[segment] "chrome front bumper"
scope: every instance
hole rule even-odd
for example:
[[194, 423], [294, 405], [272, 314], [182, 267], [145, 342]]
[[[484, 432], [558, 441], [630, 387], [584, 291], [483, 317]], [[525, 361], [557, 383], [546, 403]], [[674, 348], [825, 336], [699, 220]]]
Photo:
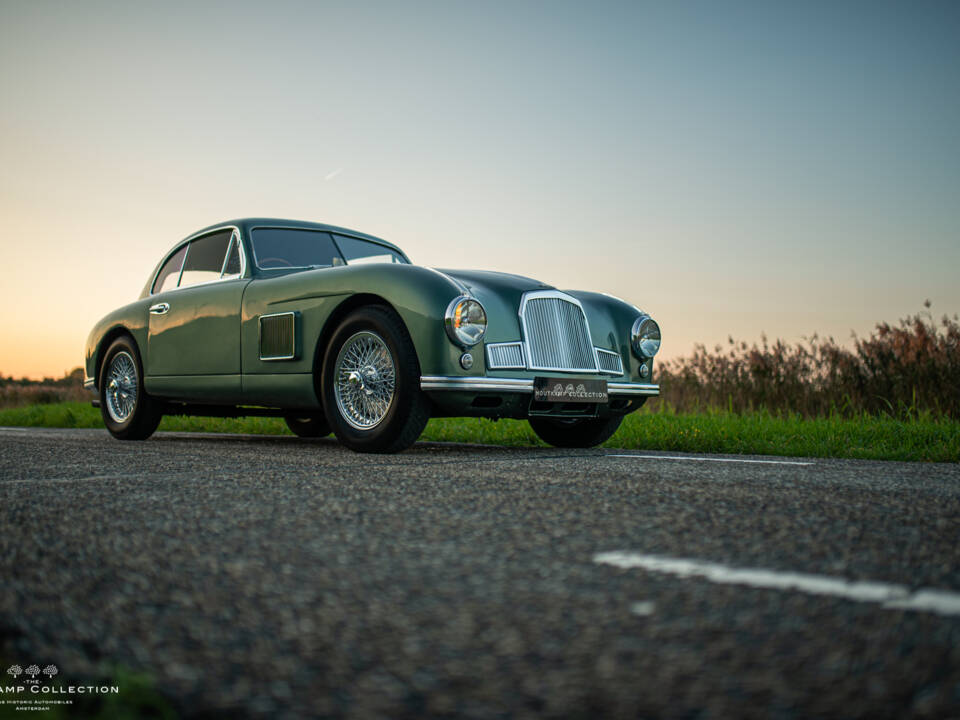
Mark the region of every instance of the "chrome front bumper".
[[[507, 392], [525, 394], [532, 394], [534, 389], [534, 381], [530, 379], [516, 379], [481, 377], [463, 377], [421, 376], [421, 389], [427, 391], [435, 391], [440, 390], [466, 392]], [[608, 382], [607, 386], [609, 396], [659, 396], [659, 385], [655, 384], [620, 382]]]
[[96, 391], [95, 380], [91, 378], [85, 378], [83, 382], [83, 388], [87, 390]]

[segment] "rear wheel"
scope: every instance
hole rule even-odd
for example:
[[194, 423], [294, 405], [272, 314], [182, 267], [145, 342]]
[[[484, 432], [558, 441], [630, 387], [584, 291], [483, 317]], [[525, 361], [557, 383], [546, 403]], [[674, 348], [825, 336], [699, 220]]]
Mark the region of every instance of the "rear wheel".
[[602, 444], [614, 434], [622, 422], [622, 416], [615, 416], [607, 418], [561, 418], [533, 417], [529, 418], [529, 423], [536, 434], [545, 442], [556, 447], [573, 448], [588, 448]]
[[143, 384], [143, 373], [141, 359], [135, 343], [129, 336], [121, 336], [109, 346], [102, 364], [99, 381], [101, 415], [108, 430], [115, 438], [122, 440], [144, 440], [154, 433], [162, 418], [162, 413], [158, 403], [145, 392]]
[[407, 331], [399, 317], [387, 307], [370, 306], [356, 310], [346, 318], [335, 332], [325, 354], [321, 384], [324, 404], [328, 422], [341, 443], [358, 452], [392, 453], [401, 451], [414, 443], [423, 430], [429, 418], [429, 404], [420, 389], [420, 369], [415, 349]]
[[289, 429], [297, 436], [303, 438], [316, 438], [325, 437], [330, 434], [331, 429], [325, 418], [322, 414], [314, 414], [312, 415], [302, 415], [298, 416], [292, 415], [285, 416], [285, 421]]

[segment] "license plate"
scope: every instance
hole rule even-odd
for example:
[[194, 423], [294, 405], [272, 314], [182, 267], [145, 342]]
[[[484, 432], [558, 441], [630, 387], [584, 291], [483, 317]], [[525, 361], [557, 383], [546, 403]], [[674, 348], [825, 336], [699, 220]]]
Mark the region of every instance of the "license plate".
[[536, 377], [534, 381], [534, 399], [538, 401], [574, 403], [608, 403], [607, 381], [599, 379], [587, 379], [569, 380], [557, 378]]

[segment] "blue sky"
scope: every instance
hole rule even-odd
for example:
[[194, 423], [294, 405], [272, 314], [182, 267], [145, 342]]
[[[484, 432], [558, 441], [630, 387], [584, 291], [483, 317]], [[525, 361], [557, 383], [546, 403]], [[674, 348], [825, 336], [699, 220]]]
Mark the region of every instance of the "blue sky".
[[[82, 342], [95, 319], [136, 296], [157, 259], [178, 239], [215, 221], [251, 214], [339, 223], [393, 240], [417, 262], [440, 267], [478, 267], [521, 273], [564, 287], [608, 291], [651, 311], [664, 328], [664, 357], [687, 354], [695, 343], [778, 336], [792, 342], [817, 331], [841, 339], [917, 311], [928, 297], [936, 314], [960, 310], [960, 62], [960, 4], [947, 2], [397, 3], [72, 3], [0, 1], [0, 205], [6, 261], [22, 269], [0, 287], [0, 374], [58, 374], [81, 363]], [[19, 311], [27, 298], [45, 322]]]

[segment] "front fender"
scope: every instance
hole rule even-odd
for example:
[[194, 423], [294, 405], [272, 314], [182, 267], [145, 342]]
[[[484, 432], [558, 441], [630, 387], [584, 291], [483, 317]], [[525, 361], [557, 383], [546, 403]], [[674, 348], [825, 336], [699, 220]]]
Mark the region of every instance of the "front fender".
[[[565, 290], [564, 292], [574, 297], [581, 302], [589, 322], [594, 345], [602, 349], [613, 350], [620, 354], [627, 375], [635, 379], [641, 379], [640, 367], [643, 363], [631, 350], [631, 335], [632, 325], [641, 312], [638, 308], [624, 301], [607, 294], [583, 291]], [[648, 372], [652, 370], [652, 360], [647, 360]]]
[[[270, 374], [309, 373], [313, 371], [314, 351], [330, 319], [339, 316], [336, 311], [352, 297], [362, 294], [380, 297], [399, 314], [411, 336], [424, 374], [448, 372], [462, 351], [451, 343], [444, 330], [443, 315], [451, 300], [462, 293], [461, 286], [442, 273], [419, 266], [395, 264], [371, 264], [320, 269], [290, 274], [274, 278], [257, 278], [250, 282], [244, 294], [242, 316], [242, 370], [244, 374]], [[259, 358], [259, 318], [262, 314], [297, 311], [302, 350], [297, 358], [284, 361], [264, 361]]]

